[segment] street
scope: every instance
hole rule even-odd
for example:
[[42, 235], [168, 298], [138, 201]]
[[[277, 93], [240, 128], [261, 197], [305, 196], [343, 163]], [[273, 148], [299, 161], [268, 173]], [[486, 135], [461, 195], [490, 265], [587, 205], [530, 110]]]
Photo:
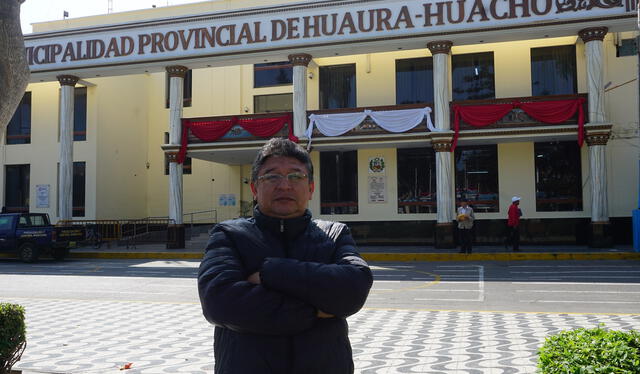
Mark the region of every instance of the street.
[[[576, 327], [596, 327], [600, 322], [613, 329], [640, 329], [640, 263], [636, 261], [516, 261], [506, 262], [371, 263], [375, 281], [365, 308], [349, 319], [356, 373], [534, 373], [537, 349], [548, 335]], [[198, 261], [134, 260], [71, 260], [63, 262], [43, 261], [33, 264], [0, 260], [0, 300], [23, 304], [27, 311], [28, 347], [17, 369], [51, 373], [97, 373], [116, 372], [124, 363], [133, 362], [130, 373], [212, 372], [212, 329], [201, 315], [196, 286]]]

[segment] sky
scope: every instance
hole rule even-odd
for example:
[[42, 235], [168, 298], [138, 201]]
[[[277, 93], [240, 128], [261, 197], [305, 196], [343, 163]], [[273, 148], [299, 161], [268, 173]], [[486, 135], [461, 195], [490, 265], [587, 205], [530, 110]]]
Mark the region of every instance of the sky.
[[[63, 11], [69, 12], [69, 18], [75, 18], [92, 15], [107, 14], [109, 7], [109, 0], [26, 0], [21, 7], [21, 23], [23, 34], [27, 34], [32, 32], [31, 23], [63, 19]], [[112, 0], [113, 13], [118, 12], [141, 9], [150, 8], [154, 5], [161, 7], [180, 4], [200, 2], [205, 0]]]

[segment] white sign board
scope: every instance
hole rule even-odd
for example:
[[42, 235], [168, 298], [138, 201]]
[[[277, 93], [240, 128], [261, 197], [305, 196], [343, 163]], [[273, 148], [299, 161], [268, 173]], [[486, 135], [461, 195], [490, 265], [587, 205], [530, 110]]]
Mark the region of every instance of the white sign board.
[[220, 194], [219, 196], [218, 205], [222, 207], [229, 206], [236, 206], [236, 198], [235, 194]]
[[48, 184], [39, 184], [41, 185], [36, 185], [36, 208], [49, 208], [50, 192], [50, 185]]
[[386, 176], [368, 176], [368, 203], [386, 203]]

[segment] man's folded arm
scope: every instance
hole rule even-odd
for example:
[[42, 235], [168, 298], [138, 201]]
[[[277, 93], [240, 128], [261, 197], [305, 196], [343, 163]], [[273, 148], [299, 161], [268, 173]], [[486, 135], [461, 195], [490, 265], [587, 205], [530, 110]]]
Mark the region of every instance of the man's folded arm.
[[336, 239], [336, 250], [334, 256], [334, 263], [328, 264], [300, 261], [294, 259], [280, 258], [266, 258], [261, 271], [262, 284], [266, 287], [304, 301], [324, 312], [341, 317], [352, 315], [361, 309], [365, 302], [373, 281], [372, 274], [366, 262], [361, 258], [356, 249], [355, 244], [347, 229]]
[[211, 323], [227, 327], [235, 331], [262, 334], [285, 335], [298, 333], [311, 327], [317, 319], [317, 312], [316, 308], [302, 300], [262, 286], [249, 283], [245, 278], [241, 264], [230, 242], [222, 232], [215, 232], [212, 236], [201, 264], [198, 277], [198, 288], [204, 316]]

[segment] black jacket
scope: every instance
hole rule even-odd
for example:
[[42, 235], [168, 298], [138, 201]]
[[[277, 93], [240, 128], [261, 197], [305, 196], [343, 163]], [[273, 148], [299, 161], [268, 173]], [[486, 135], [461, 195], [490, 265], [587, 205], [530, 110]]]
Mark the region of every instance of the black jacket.
[[[226, 221], [214, 226], [199, 272], [198, 282], [200, 298], [204, 315], [209, 322], [216, 325], [214, 341], [215, 372], [219, 374], [340, 374], [353, 372], [353, 364], [346, 317], [355, 313], [363, 306], [372, 283], [372, 275], [368, 266], [358, 253], [346, 224], [311, 219], [309, 210], [301, 217], [283, 220], [265, 216], [256, 208], [254, 218]], [[256, 286], [246, 281], [248, 276], [260, 270], [261, 284]], [[318, 310], [334, 315], [334, 319], [322, 319], [317, 317]]]

